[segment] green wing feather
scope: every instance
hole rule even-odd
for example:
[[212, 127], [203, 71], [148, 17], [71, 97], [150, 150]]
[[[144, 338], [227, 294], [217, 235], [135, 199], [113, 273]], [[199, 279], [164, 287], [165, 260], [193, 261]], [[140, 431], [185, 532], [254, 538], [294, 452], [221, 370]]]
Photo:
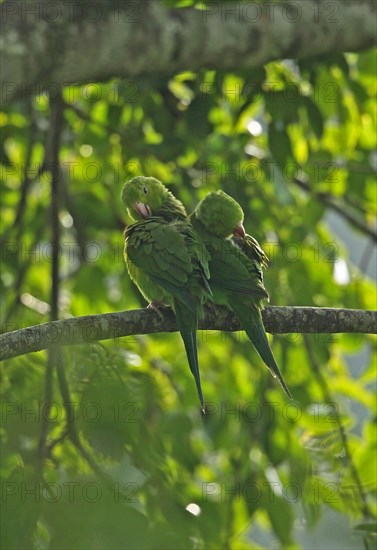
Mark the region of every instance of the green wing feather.
[[248, 258], [237, 246], [227, 239], [221, 240], [215, 236], [207, 245], [211, 256], [210, 267], [211, 287], [218, 285], [222, 288], [234, 293], [238, 293], [254, 297], [260, 300], [264, 299], [268, 299], [268, 294], [263, 284], [263, 277], [262, 272], [259, 267], [253, 260]]

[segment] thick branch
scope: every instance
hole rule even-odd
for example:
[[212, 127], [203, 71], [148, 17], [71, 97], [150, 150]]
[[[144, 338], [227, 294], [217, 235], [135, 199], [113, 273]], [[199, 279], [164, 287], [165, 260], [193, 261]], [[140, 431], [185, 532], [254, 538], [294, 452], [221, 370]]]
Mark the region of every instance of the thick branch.
[[106, 80], [112, 77], [131, 78], [143, 75], [209, 68], [227, 70], [256, 67], [274, 59], [289, 58], [300, 58], [366, 49], [376, 44], [376, 0], [318, 0], [274, 2], [232, 2], [226, 3], [206, 2], [204, 8], [170, 9], [160, 1], [104, 0], [73, 2], [58, 2], [18, 0], [8, 0], [0, 5], [2, 24], [2, 97], [4, 101], [30, 93], [33, 86], [36, 92], [73, 83], [83, 83]]
[[[160, 332], [176, 332], [177, 328], [174, 315], [170, 308], [164, 308], [162, 319], [153, 309], [143, 309], [79, 317], [51, 322], [5, 333], [0, 336], [0, 360], [6, 359], [45, 349], [51, 344], [70, 345], [109, 339], [117, 340], [119, 337]], [[262, 313], [267, 332], [275, 333], [377, 333], [377, 311], [305, 307], [268, 307]], [[209, 330], [235, 331], [240, 330], [240, 325], [233, 315], [225, 308], [211, 308], [206, 311], [205, 319], [200, 324], [200, 329]]]

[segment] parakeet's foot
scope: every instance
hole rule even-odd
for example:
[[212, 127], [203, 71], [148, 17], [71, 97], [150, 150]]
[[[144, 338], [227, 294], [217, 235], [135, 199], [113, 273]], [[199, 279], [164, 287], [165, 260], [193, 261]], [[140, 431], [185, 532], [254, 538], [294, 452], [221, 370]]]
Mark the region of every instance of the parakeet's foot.
[[156, 310], [160, 308], [164, 307], [164, 304], [161, 302], [154, 300], [148, 304], [147, 308], [151, 308]]
[[160, 302], [156, 301], [152, 301], [148, 304], [147, 308], [153, 309], [159, 316], [162, 320], [163, 317], [163, 314], [161, 310], [162, 309], [166, 306]]

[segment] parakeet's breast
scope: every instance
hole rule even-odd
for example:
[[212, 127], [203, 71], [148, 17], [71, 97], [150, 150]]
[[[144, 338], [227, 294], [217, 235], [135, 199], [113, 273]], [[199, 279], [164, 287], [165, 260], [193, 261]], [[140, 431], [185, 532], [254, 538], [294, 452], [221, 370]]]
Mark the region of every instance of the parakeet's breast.
[[129, 275], [133, 282], [135, 283], [146, 300], [150, 302], [158, 302], [165, 305], [172, 306], [172, 298], [161, 286], [157, 284], [141, 269], [136, 266], [130, 259], [127, 254], [127, 244], [124, 250], [124, 255], [125, 261]]

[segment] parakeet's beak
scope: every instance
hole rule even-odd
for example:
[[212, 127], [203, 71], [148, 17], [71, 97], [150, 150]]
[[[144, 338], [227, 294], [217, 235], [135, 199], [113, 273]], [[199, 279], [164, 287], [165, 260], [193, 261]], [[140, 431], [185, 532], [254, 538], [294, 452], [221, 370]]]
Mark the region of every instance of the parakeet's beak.
[[151, 217], [152, 213], [150, 207], [146, 204], [138, 201], [134, 203], [133, 202], [132, 206], [135, 211], [140, 215], [145, 218]]
[[233, 235], [241, 237], [243, 239], [245, 239], [246, 235], [246, 233], [242, 223], [235, 227], [235, 228], [233, 231]]

